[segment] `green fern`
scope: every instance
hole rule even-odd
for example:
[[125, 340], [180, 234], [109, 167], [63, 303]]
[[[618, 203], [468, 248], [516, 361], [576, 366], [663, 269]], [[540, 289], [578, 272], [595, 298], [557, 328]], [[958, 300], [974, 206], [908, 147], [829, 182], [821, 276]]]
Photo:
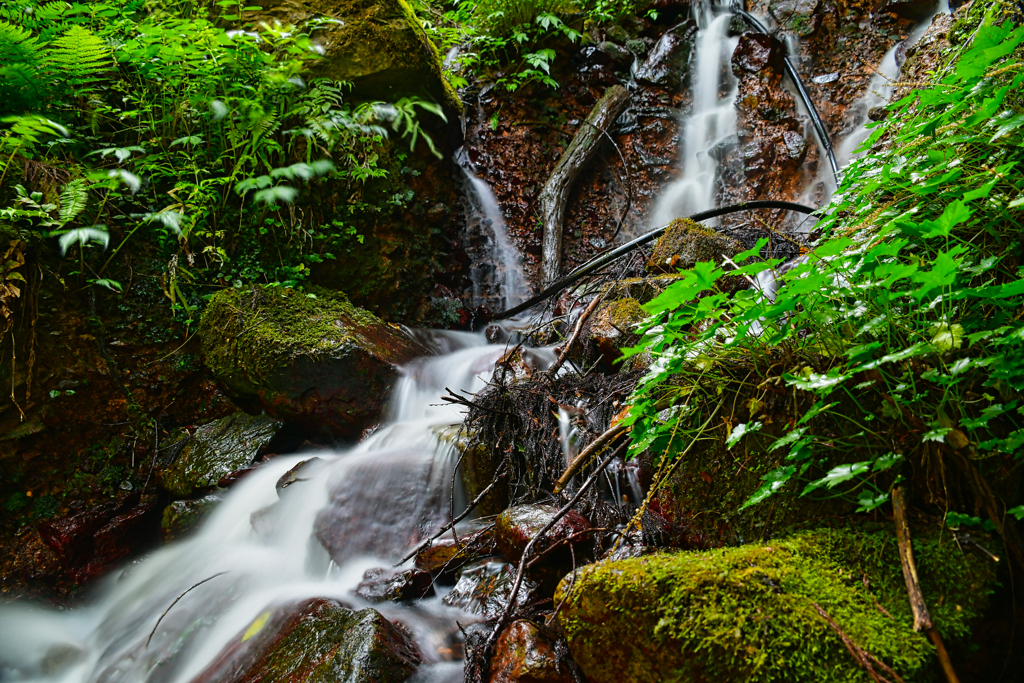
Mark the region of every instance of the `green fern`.
[[113, 66], [110, 49], [105, 42], [86, 28], [74, 25], [52, 43], [43, 60], [44, 66], [63, 82], [70, 86], [73, 93], [78, 96], [92, 89]]
[[82, 179], [75, 179], [65, 185], [60, 194], [59, 225], [61, 229], [76, 219], [85, 210], [88, 200], [88, 187], [86, 181]]
[[44, 100], [45, 85], [39, 72], [42, 50], [37, 39], [33, 37], [29, 31], [5, 21], [0, 21], [0, 114], [23, 113]]

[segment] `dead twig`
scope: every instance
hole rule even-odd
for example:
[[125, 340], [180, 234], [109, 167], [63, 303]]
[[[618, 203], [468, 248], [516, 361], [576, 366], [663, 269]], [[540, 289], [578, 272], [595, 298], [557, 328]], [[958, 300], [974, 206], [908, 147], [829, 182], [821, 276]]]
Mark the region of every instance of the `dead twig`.
[[620, 435], [629, 431], [631, 427], [621, 421], [600, 435], [579, 454], [568, 467], [558, 480], [553, 492], [557, 494], [563, 490], [570, 480], [579, 470], [588, 461], [612, 442]]
[[864, 668], [873, 681], [877, 683], [893, 683], [889, 679], [876, 672], [874, 667], [877, 666], [894, 679], [898, 683], [905, 683], [903, 679], [888, 666], [860, 647], [850, 638], [821, 606], [812, 602], [812, 605], [818, 613], [828, 624], [838, 636], [843, 644], [860, 666]]
[[573, 333], [555, 362], [548, 371], [549, 375], [553, 377], [555, 376], [564, 363], [568, 355], [579, 336], [586, 321], [604, 298], [604, 293], [603, 295], [594, 298], [577, 320]]
[[226, 571], [221, 571], [193, 585], [178, 596], [171, 604], [161, 615], [154, 626], [147, 639], [146, 644], [147, 649], [155, 632], [162, 620], [169, 612], [187, 593], [209, 581], [227, 573]]

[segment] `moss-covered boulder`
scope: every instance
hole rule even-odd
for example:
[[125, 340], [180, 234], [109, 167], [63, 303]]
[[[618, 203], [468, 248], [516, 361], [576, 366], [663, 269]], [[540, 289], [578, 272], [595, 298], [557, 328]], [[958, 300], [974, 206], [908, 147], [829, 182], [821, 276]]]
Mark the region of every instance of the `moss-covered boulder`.
[[184, 434], [170, 448], [172, 452], [177, 451], [170, 464], [160, 472], [159, 481], [162, 487], [175, 496], [188, 497], [200, 490], [216, 486], [223, 477], [249, 465], [265, 450], [282, 426], [281, 422], [265, 415], [251, 415], [241, 412], [236, 413], [199, 427], [191, 434]]
[[352, 83], [356, 97], [363, 100], [382, 100], [392, 102], [404, 97], [417, 96], [443, 105], [449, 113], [449, 120], [453, 121], [462, 108], [457, 96], [443, 76], [441, 57], [406, 0], [257, 0], [250, 6], [260, 6], [260, 12], [243, 15], [248, 20], [274, 20], [297, 25], [314, 19], [320, 23], [312, 35], [313, 40], [322, 50], [323, 57], [313, 65], [314, 75]]
[[[594, 683], [618, 683], [624, 681], [787, 682], [871, 682], [871, 678], [849, 652], [836, 628], [872, 658], [889, 666], [906, 681], [932, 680], [933, 650], [925, 635], [914, 632], [894, 535], [889, 527], [873, 532], [818, 530], [779, 541], [701, 552], [679, 552], [589, 565], [561, 582], [554, 603], [566, 602], [558, 615], [575, 661]], [[985, 606], [994, 579], [991, 565], [961, 552], [951, 538], [915, 540], [915, 555], [924, 592], [940, 635], [949, 642], [967, 635], [973, 620]]]
[[332, 599], [314, 598], [301, 603], [268, 610], [256, 617], [252, 623], [237, 635], [203, 673], [193, 679], [193, 683], [255, 683], [260, 680], [278, 683], [325, 683], [367, 681], [378, 683], [399, 683], [408, 679], [423, 659], [416, 645], [405, 631], [395, 626], [373, 609], [355, 611]]
[[354, 438], [380, 417], [383, 401], [397, 377], [397, 366], [428, 352], [396, 326], [385, 323], [366, 311], [354, 307], [343, 294], [324, 290], [308, 293], [291, 289], [254, 286], [250, 288], [222, 290], [212, 298], [201, 319], [202, 346], [207, 365], [235, 399], [314, 432], [326, 431], [332, 437]]
[[620, 349], [633, 345], [639, 340], [634, 328], [648, 317], [638, 300], [630, 297], [602, 303], [586, 323], [584, 332], [589, 353], [601, 358], [603, 366], [608, 370], [614, 371], [621, 367], [614, 363], [622, 355]]
[[681, 218], [673, 221], [658, 239], [646, 265], [648, 270], [655, 273], [674, 273], [681, 269], [692, 268], [697, 262], [710, 261], [720, 264], [724, 255], [730, 258], [741, 251], [741, 245], [735, 240], [691, 220]]
[[204, 497], [192, 500], [183, 500], [175, 501], [165, 507], [162, 514], [160, 532], [162, 542], [168, 543], [181, 537], [188, 532], [193, 530], [215, 509], [223, 498], [217, 494], [211, 494]]

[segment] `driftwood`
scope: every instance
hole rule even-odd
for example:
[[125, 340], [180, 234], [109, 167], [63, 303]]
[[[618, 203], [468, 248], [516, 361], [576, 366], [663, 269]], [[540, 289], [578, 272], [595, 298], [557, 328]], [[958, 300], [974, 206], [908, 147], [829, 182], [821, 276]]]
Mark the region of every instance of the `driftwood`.
[[922, 593], [913, 554], [904, 496], [902, 487], [897, 487], [892, 493], [895, 526], [900, 558], [914, 621], [913, 626], [915, 631], [924, 631], [936, 650], [936, 654], [948, 683], [959, 683], [958, 679], [942, 640], [933, 623]]
[[556, 165], [538, 198], [540, 216], [543, 224], [542, 275], [544, 286], [554, 283], [559, 276], [561, 264], [562, 240], [565, 211], [571, 189], [583, 169], [599, 151], [601, 142], [606, 132], [627, 106], [630, 92], [620, 85], [614, 85], [607, 90], [578, 130], [569, 146]]

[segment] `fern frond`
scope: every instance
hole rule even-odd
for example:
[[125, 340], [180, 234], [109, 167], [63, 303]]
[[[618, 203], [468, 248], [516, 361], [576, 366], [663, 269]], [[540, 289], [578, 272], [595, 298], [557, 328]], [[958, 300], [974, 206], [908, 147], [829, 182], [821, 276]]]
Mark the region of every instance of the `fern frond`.
[[66, 184], [60, 194], [59, 220], [62, 228], [79, 216], [86, 207], [88, 200], [88, 190], [86, 181], [82, 179], [75, 179]]
[[21, 64], [36, 64], [40, 58], [41, 48], [37, 39], [32, 36], [30, 31], [5, 21], [0, 21], [0, 65]]
[[113, 66], [110, 48], [104, 41], [87, 29], [75, 24], [52, 43], [44, 61], [45, 67], [71, 86], [73, 91], [77, 95], [87, 91]]

